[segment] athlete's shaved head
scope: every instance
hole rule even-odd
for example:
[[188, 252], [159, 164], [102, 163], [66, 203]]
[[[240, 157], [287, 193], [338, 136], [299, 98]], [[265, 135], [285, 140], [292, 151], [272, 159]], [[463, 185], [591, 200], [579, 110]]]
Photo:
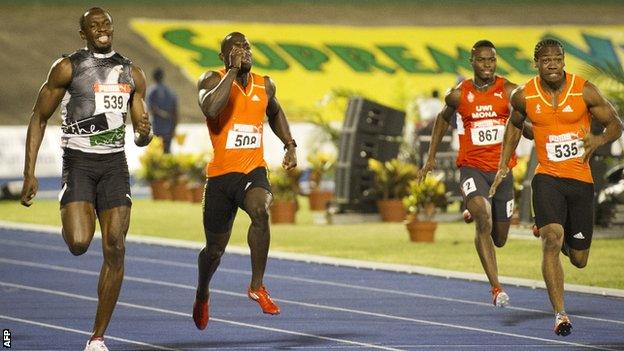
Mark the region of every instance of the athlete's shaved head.
[[98, 7], [93, 7], [89, 9], [80, 17], [79, 21], [79, 25], [81, 30], [85, 30], [86, 21], [88, 16], [97, 13], [101, 13], [106, 14], [110, 19], [112, 23], [112, 16], [107, 11], [102, 8]]
[[471, 57], [473, 57], [476, 51], [480, 48], [485, 48], [483, 47], [495, 49], [495, 47], [493, 43], [491, 41], [487, 40], [479, 40], [472, 46], [471, 51]]
[[539, 57], [540, 51], [545, 47], [559, 47], [564, 55], [565, 51], [562, 43], [558, 40], [551, 38], [544, 38], [537, 43], [534, 50], [534, 60], [537, 61]]
[[228, 46], [232, 41], [237, 39], [242, 40], [246, 39], [245, 35], [239, 32], [233, 32], [229, 34], [222, 40], [221, 45], [221, 53], [225, 53], [225, 51], [223, 51], [228, 49]]

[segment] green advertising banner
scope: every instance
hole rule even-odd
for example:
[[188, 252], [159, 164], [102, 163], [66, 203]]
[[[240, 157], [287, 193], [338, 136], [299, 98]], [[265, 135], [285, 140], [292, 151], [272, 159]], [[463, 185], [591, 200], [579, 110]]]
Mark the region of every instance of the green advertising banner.
[[473, 77], [469, 61], [470, 49], [477, 40], [486, 39], [493, 41], [496, 46], [499, 59], [497, 72], [518, 84], [523, 84], [536, 72], [533, 66], [533, 50], [536, 42], [545, 37], [553, 37], [563, 42], [566, 49], [566, 70], [582, 74], [589, 64], [621, 66], [624, 49], [624, 26], [490, 27], [363, 27], [320, 25], [181, 21], [136, 19], [131, 22], [131, 27], [176, 66], [180, 67], [193, 83], [204, 71], [220, 69], [223, 65], [218, 56], [221, 39], [230, 32], [237, 31], [244, 33], [252, 44], [255, 72], [269, 76], [276, 82], [278, 98], [288, 111], [303, 111], [314, 108], [331, 90], [345, 90], [358, 93], [379, 102], [401, 109], [415, 96], [428, 93], [433, 89], [445, 91], [463, 77]]

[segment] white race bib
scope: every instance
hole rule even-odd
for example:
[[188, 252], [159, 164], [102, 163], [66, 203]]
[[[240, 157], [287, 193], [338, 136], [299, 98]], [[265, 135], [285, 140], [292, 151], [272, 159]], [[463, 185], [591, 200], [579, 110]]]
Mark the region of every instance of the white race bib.
[[546, 143], [546, 148], [548, 159], [551, 161], [559, 162], [574, 158], [581, 157], [584, 153], [584, 148], [582, 145], [582, 140], [576, 139], [572, 140], [555, 142], [550, 142]]
[[503, 140], [505, 125], [492, 125], [490, 126], [475, 127], [471, 128], [471, 137], [473, 145], [492, 145], [501, 143]]
[[260, 148], [262, 140], [262, 132], [256, 127], [252, 125], [234, 124], [233, 128], [229, 131], [226, 144], [226, 149], [247, 149]]
[[131, 91], [130, 85], [126, 84], [94, 84], [95, 106], [95, 114], [106, 113], [126, 113]]

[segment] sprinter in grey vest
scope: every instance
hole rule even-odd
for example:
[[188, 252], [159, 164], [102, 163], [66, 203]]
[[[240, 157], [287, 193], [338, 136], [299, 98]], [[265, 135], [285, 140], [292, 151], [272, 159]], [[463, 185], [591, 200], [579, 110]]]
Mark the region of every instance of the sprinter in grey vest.
[[[142, 70], [130, 61], [112, 50], [113, 24], [110, 14], [101, 8], [90, 8], [80, 19], [80, 36], [86, 43], [86, 48], [58, 60], [53, 64], [46, 81], [41, 88], [28, 126], [24, 172], [24, 180], [21, 201], [24, 206], [30, 206], [38, 190], [38, 182], [35, 176], [35, 164], [47, 122], [60, 103], [61, 104], [62, 128], [61, 146], [63, 150], [63, 181], [60, 199], [63, 238], [72, 254], [80, 255], [86, 252], [94, 235], [96, 216], [102, 230], [103, 264], [99, 280], [97, 311], [92, 336], [87, 343], [85, 351], [107, 351], [103, 337], [116, 304], [123, 278], [124, 266], [124, 241], [129, 225], [131, 202], [128, 170], [124, 150], [125, 119], [129, 110], [134, 131], [134, 143], [139, 146], [146, 146], [151, 140], [151, 128], [145, 106], [145, 76]], [[49, 345], [55, 349], [62, 349], [63, 345]]]

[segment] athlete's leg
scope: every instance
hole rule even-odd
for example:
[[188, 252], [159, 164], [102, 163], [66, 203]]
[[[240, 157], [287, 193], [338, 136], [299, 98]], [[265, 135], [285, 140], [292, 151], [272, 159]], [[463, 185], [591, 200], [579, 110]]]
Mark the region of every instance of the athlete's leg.
[[211, 279], [218, 267], [222, 256], [229, 241], [231, 234], [231, 227], [228, 231], [221, 233], [215, 233], [205, 228], [206, 245], [200, 252], [198, 258], [198, 283], [196, 293], [196, 299], [202, 301], [208, 300], [209, 296], [209, 291], [208, 287]]
[[130, 218], [130, 206], [119, 206], [112, 208], [103, 210], [98, 214], [102, 235], [103, 262], [99, 278], [98, 289], [98, 305], [95, 320], [93, 337], [102, 337], [109, 323], [118, 298], [123, 279], [124, 273], [125, 239], [128, 230]]
[[91, 202], [85, 201], [78, 201], [65, 204], [61, 209], [62, 231], [62, 235], [71, 253], [77, 256], [86, 252], [93, 238], [95, 229], [95, 213], [94, 206]]
[[559, 258], [559, 254], [564, 240], [564, 234], [563, 225], [552, 223], [544, 226], [539, 229], [542, 240], [543, 257], [542, 262], [542, 272], [547, 289], [549, 297], [555, 313], [564, 312], [564, 276], [562, 266]]
[[569, 254], [570, 262], [575, 266], [578, 268], [584, 268], [587, 264], [589, 253], [589, 249], [583, 250], [577, 250], [570, 248], [569, 249]]
[[247, 191], [244, 200], [244, 209], [251, 218], [251, 223], [248, 232], [247, 240], [250, 248], [251, 256], [252, 276], [250, 286], [252, 290], [257, 290], [262, 286], [270, 242], [270, 234], [268, 210], [272, 200], [272, 194], [267, 190], [260, 187], [255, 187]]
[[493, 228], [492, 221], [491, 205], [487, 199], [481, 196], [474, 196], [468, 200], [467, 207], [474, 219], [475, 225], [475, 246], [485, 272], [490, 284], [494, 288], [500, 288], [500, 284], [498, 280], [498, 275], [496, 257], [494, 244], [491, 236]]
[[500, 248], [504, 246], [508, 237], [509, 230], [510, 226], [510, 221], [500, 221], [498, 222], [494, 222], [492, 233], [492, 238], [495, 246]]

